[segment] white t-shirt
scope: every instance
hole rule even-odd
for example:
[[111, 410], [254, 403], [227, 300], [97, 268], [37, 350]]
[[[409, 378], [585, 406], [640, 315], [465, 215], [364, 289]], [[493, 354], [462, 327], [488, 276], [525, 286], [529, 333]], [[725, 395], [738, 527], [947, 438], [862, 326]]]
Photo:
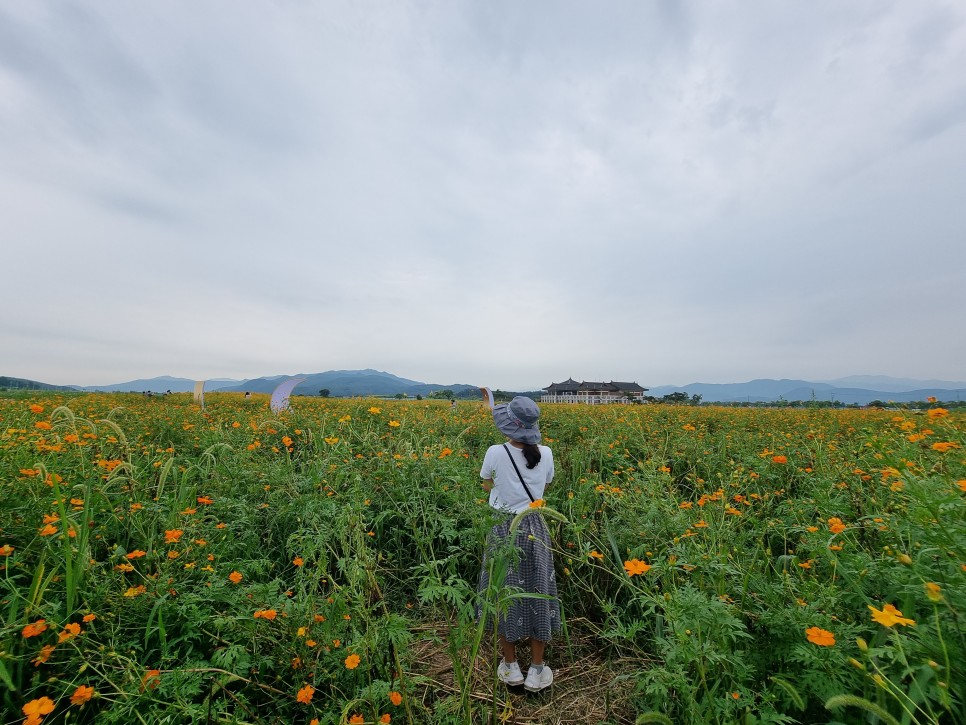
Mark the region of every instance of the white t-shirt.
[[542, 445], [538, 446], [541, 453], [541, 461], [532, 469], [528, 469], [523, 451], [508, 443], [505, 449], [503, 445], [494, 445], [489, 447], [485, 455], [480, 473], [481, 479], [492, 479], [494, 484], [489, 497], [489, 505], [499, 511], [518, 513], [528, 508], [531, 501], [507, 454], [506, 449], [509, 450], [534, 499], [543, 499], [545, 489], [554, 477], [553, 455], [550, 448]]

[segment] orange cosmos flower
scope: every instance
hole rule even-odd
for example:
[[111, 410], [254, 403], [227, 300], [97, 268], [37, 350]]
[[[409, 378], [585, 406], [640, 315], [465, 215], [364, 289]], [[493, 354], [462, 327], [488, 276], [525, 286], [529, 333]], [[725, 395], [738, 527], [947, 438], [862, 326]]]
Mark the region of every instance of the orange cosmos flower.
[[243, 578], [243, 576], [240, 572], [236, 571], [232, 571], [228, 578], [233, 584], [237, 584], [241, 582]]
[[78, 706], [87, 702], [94, 696], [95, 692], [94, 687], [81, 685], [74, 692], [70, 699], [71, 704]]
[[146, 552], [142, 550], [137, 549], [125, 555], [125, 559], [132, 560], [146, 556]]
[[533, 501], [529, 504], [529, 508], [538, 508], [545, 507], [545, 499], [538, 499]]
[[292, 562], [294, 566], [299, 567], [303, 566], [304, 562], [303, 558], [299, 556], [296, 556], [293, 560]]
[[47, 662], [55, 649], [55, 645], [44, 645], [36, 657], [32, 661], [35, 667]]
[[0, 556], [10, 556], [14, 552], [15, 548], [8, 544], [4, 544], [0, 549]]
[[35, 423], [35, 428], [42, 430], [51, 430], [51, 424], [45, 421], [39, 421]]
[[303, 704], [310, 704], [313, 698], [315, 688], [310, 685], [306, 685], [297, 691], [297, 701]]
[[380, 717], [380, 721], [379, 722], [385, 725], [388, 725], [391, 721], [391, 717], [389, 713], [385, 713]]
[[624, 562], [624, 567], [629, 577], [636, 575], [644, 575], [652, 566], [637, 559], [632, 559]]
[[364, 720], [363, 716], [358, 714], [353, 714], [349, 720], [349, 725], [364, 725]]
[[772, 457], [772, 462], [778, 464], [787, 464], [787, 457], [783, 455], [776, 455]]
[[40, 723], [43, 716], [50, 714], [56, 708], [54, 703], [49, 697], [42, 697], [30, 701], [22, 706], [22, 711], [26, 717], [25, 725], [36, 725]]
[[833, 633], [827, 630], [814, 626], [805, 630], [808, 641], [816, 645], [826, 647], [835, 645], [835, 639]]
[[958, 444], [954, 442], [938, 442], [933, 444], [932, 444], [931, 448], [941, 453], [945, 453], [952, 449], [959, 448]]
[[26, 625], [22, 630], [22, 634], [23, 638], [28, 638], [40, 635], [42, 633], [48, 629], [45, 619], [39, 619], [34, 622]]
[[89, 613], [89, 614], [84, 615], [83, 620], [84, 623], [89, 623], [97, 619], [97, 615], [93, 613]]
[[350, 670], [357, 668], [361, 660], [360, 655], [352, 653], [345, 658], [345, 667]]
[[402, 696], [399, 692], [395, 691], [391, 691], [389, 694], [389, 698], [393, 705], [397, 706], [401, 704], [402, 700]]
[[213, 504], [213, 499], [207, 496], [199, 496], [201, 497], [196, 497], [197, 503], [207, 505]]
[[844, 524], [841, 519], [837, 517], [829, 518], [827, 522], [831, 533], [836, 534], [843, 532], [847, 528]]
[[600, 560], [604, 559], [604, 555], [600, 553], [595, 550], [594, 550], [589, 553], [590, 558], [594, 558]]
[[41, 536], [50, 536], [56, 534], [58, 531], [56, 527], [52, 524], [46, 524], [46, 525], [38, 529], [38, 534]]
[[930, 419], [935, 419], [944, 417], [948, 415], [948, 410], [940, 407], [928, 409], [927, 414]]
[[36, 404], [31, 404], [29, 409], [32, 413], [37, 414], [44, 412], [44, 407], [40, 405]]
[[149, 689], [154, 689], [158, 686], [160, 679], [161, 671], [157, 669], [148, 669], [142, 677], [141, 688], [142, 690]]
[[270, 621], [274, 620], [277, 616], [277, 611], [273, 609], [267, 609], [263, 610], [259, 610], [254, 612], [254, 618], [262, 618]]
[[58, 644], [78, 636], [81, 634], [81, 629], [79, 623], [68, 623], [58, 635]]
[[933, 582], [926, 582], [924, 585], [927, 596], [932, 602], [940, 602], [942, 599], [941, 587], [937, 584]]
[[868, 604], [873, 620], [887, 627], [892, 627], [897, 624], [904, 626], [915, 626], [916, 622], [911, 619], [903, 617], [900, 611], [890, 604], [886, 604], [881, 611]]
[[179, 541], [183, 534], [183, 530], [177, 529], [171, 530], [165, 530], [165, 543], [175, 543]]
[[129, 588], [124, 592], [123, 596], [131, 598], [136, 597], [146, 592], [146, 587], [143, 585], [138, 585]]

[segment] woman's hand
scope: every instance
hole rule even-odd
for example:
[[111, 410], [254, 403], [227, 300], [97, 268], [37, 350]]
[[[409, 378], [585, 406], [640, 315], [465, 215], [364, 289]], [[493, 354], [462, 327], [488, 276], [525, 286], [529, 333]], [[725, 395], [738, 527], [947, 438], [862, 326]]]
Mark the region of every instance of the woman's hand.
[[480, 481], [482, 487], [486, 492], [490, 492], [492, 489], [494, 484], [492, 479], [484, 479]]

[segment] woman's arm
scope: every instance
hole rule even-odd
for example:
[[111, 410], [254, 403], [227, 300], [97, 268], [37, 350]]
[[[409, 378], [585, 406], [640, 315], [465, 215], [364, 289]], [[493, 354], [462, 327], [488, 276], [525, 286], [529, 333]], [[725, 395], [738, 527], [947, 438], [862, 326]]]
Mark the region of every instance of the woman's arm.
[[481, 479], [481, 486], [486, 492], [490, 492], [493, 488], [494, 483], [492, 479]]

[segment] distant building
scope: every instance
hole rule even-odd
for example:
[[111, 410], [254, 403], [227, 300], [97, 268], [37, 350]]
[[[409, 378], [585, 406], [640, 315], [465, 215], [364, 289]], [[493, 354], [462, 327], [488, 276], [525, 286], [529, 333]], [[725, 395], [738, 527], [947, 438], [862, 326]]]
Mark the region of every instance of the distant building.
[[643, 402], [644, 394], [648, 389], [641, 386], [635, 382], [577, 382], [571, 378], [561, 383], [553, 383], [543, 389], [540, 402], [551, 403], [616, 404], [638, 403]]

